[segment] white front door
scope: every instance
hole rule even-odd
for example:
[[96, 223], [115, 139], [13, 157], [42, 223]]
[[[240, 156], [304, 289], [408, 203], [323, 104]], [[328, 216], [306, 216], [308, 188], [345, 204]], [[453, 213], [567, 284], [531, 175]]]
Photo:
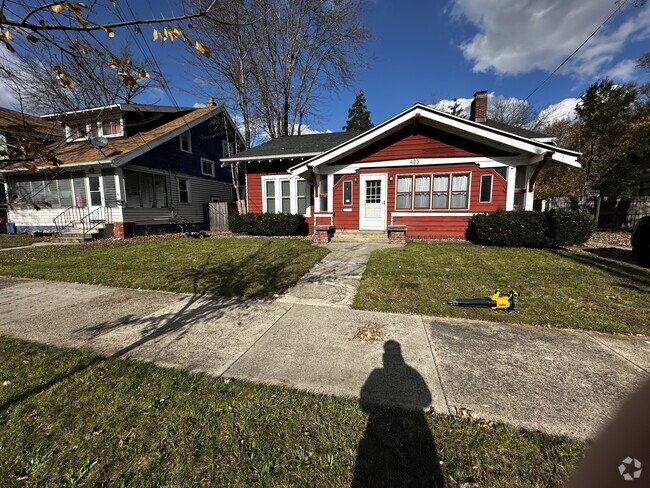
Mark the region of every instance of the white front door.
[[360, 230], [386, 230], [386, 216], [387, 176], [386, 174], [361, 175], [360, 180]]
[[100, 174], [94, 173], [88, 173], [86, 177], [88, 206], [91, 211], [105, 205], [102, 178]]

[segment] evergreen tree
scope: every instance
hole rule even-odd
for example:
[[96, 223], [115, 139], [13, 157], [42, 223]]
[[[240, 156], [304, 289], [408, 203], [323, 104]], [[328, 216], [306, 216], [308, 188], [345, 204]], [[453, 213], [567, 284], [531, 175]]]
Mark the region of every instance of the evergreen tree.
[[352, 131], [367, 130], [375, 126], [370, 119], [370, 113], [367, 108], [364, 94], [362, 90], [360, 90], [356, 97], [355, 101], [349, 110], [347, 123], [342, 129], [346, 131]]

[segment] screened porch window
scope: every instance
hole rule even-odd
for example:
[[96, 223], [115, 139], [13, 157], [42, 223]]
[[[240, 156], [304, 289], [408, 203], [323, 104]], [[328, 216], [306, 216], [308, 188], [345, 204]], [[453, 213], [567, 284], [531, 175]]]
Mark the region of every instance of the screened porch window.
[[166, 178], [164, 175], [160, 175], [130, 171], [125, 171], [124, 176], [126, 195], [126, 208], [168, 208], [168, 200]]

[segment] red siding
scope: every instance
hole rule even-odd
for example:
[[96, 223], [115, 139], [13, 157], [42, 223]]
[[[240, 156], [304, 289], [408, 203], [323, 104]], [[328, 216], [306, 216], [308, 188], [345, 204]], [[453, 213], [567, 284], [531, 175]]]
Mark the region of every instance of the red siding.
[[366, 162], [416, 158], [482, 157], [511, 156], [516, 154], [511, 153], [433, 128], [419, 125], [415, 130], [411, 127], [403, 129], [382, 139], [359, 151], [347, 159], [336, 164], [343, 164], [357, 162]]
[[[334, 218], [337, 229], [359, 229], [360, 174], [388, 174], [387, 205], [387, 225], [391, 224], [391, 213], [396, 212], [431, 213], [472, 213], [490, 211], [505, 208], [506, 190], [506, 183], [493, 169], [480, 169], [474, 164], [457, 164], [453, 165], [425, 166], [414, 166], [391, 168], [376, 168], [359, 170], [356, 175], [345, 175], [334, 187]], [[397, 176], [440, 173], [464, 173], [471, 173], [469, 209], [461, 210], [396, 210], [395, 205]], [[408, 225], [407, 235], [426, 235], [463, 236], [469, 216], [437, 216], [423, 215], [421, 216], [395, 216], [392, 221], [396, 225]], [[493, 174], [493, 182], [492, 201], [488, 203], [479, 203], [480, 189], [480, 176]], [[354, 181], [355, 176], [358, 181], [353, 184], [353, 207], [343, 207], [343, 181]], [[344, 208], [351, 208], [353, 211], [344, 211]]]

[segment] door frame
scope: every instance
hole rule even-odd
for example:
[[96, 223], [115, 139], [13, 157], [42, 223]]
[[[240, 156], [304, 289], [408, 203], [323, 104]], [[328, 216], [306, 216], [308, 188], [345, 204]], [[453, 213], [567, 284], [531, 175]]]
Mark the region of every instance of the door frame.
[[[359, 230], [372, 230], [385, 231], [387, 228], [387, 215], [388, 177], [387, 173], [369, 173], [367, 174], [361, 174], [359, 178], [360, 185], [359, 192]], [[382, 219], [380, 227], [371, 226], [369, 227], [364, 224], [364, 217], [366, 201], [366, 180], [381, 180], [381, 189]]]
[[[85, 178], [87, 205], [88, 211], [93, 211], [100, 207], [105, 206], [105, 197], [103, 181], [102, 177], [101, 172], [96, 172], [92, 173], [90, 172], [86, 172]], [[92, 205], [90, 183], [89, 179], [93, 177], [97, 177], [99, 182], [99, 188], [101, 199], [101, 205]]]

